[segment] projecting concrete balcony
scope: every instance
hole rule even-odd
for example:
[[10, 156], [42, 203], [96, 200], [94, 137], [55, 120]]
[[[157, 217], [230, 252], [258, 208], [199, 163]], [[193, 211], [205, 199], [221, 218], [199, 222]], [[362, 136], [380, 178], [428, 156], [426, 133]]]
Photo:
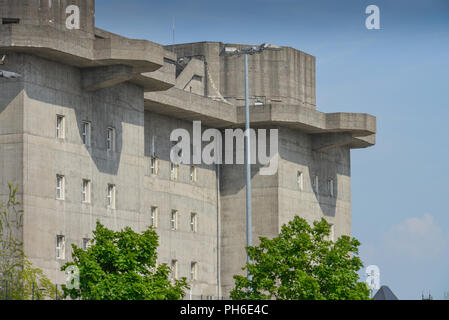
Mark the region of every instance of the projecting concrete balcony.
[[[328, 144], [316, 146], [316, 150], [323, 150], [342, 145], [348, 145], [352, 148], [365, 148], [375, 144], [376, 126], [376, 118], [372, 115], [361, 113], [331, 113], [327, 114], [301, 105], [268, 104], [261, 106], [250, 106], [252, 127], [273, 126], [282, 126], [300, 130], [313, 135], [331, 135], [340, 134], [338, 139], [326, 142]], [[245, 108], [236, 106], [187, 92], [177, 88], [171, 88], [170, 90], [145, 94], [145, 109], [154, 112], [186, 120], [201, 120], [205, 125], [217, 128], [236, 127], [244, 127], [245, 121]]]
[[[143, 87], [144, 91], [151, 91], [166, 90], [175, 85], [175, 79], [152, 77], [151, 73], [163, 67], [166, 52], [162, 46], [146, 40], [137, 40], [125, 38], [99, 29], [95, 30], [99, 35], [94, 38], [88, 36], [79, 30], [71, 31], [72, 30], [62, 31], [47, 25], [8, 24], [10, 25], [0, 25], [0, 49], [1, 53], [18, 52], [32, 54], [50, 60], [73, 66], [81, 69], [90, 68], [90, 75], [96, 68], [120, 65], [129, 67], [128, 75], [124, 77], [122, 68], [117, 79], [102, 79], [98, 85], [92, 84], [88, 88], [103, 88], [106, 83], [116, 84], [122, 81], [128, 81]], [[99, 69], [99, 74], [104, 74], [105, 69]], [[108, 77], [114, 76], [110, 71]]]
[[147, 110], [185, 120], [198, 120], [203, 121], [204, 125], [216, 128], [221, 128], [235, 125], [237, 119], [235, 106], [224, 102], [216, 101], [204, 96], [193, 94], [177, 88], [172, 88], [163, 92], [154, 92], [145, 94], [145, 109]]
[[[251, 122], [256, 125], [276, 124], [297, 129], [313, 134], [331, 132], [350, 132], [355, 136], [368, 136], [376, 133], [376, 117], [367, 114], [357, 113], [335, 113], [327, 114], [305, 107], [298, 105], [269, 104], [261, 106], [251, 106]], [[237, 124], [243, 124], [245, 120], [245, 112], [244, 107], [238, 107], [237, 116]]]
[[[325, 113], [299, 105], [268, 104], [261, 106], [252, 106], [250, 110], [252, 126], [259, 126], [278, 125], [300, 130], [311, 134], [320, 135], [341, 134], [339, 139], [333, 141], [326, 145], [314, 148], [318, 151], [324, 150], [343, 145], [348, 145], [352, 148], [363, 148], [371, 146], [375, 144], [376, 125], [376, 117], [368, 114], [360, 113]], [[245, 122], [245, 107], [238, 107], [237, 114], [237, 124], [242, 127]]]

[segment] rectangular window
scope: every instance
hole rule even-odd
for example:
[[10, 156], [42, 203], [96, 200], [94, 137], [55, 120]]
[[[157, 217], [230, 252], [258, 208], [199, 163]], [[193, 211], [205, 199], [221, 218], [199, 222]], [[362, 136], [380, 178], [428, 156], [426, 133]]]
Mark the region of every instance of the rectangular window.
[[156, 229], [157, 227], [158, 229], [158, 207], [151, 207], [151, 226]]
[[57, 115], [56, 122], [56, 137], [59, 139], [65, 139], [65, 116], [61, 115]]
[[196, 233], [197, 231], [197, 213], [191, 213], [190, 222], [190, 228], [192, 232]]
[[196, 182], [197, 180], [197, 170], [196, 166], [191, 166], [190, 169], [190, 181], [192, 182]]
[[82, 138], [83, 144], [87, 146], [88, 148], [91, 144], [91, 123], [87, 121], [84, 121], [82, 124]]
[[64, 176], [62, 175], [57, 175], [56, 178], [56, 199], [60, 200], [64, 200], [64, 193], [65, 185], [64, 187], [65, 181]]
[[59, 260], [61, 260], [65, 259], [65, 236], [61, 235], [58, 235], [56, 238], [56, 258]]
[[3, 25], [10, 24], [18, 24], [20, 23], [20, 19], [16, 18], [4, 18], [2, 19], [2, 23]]
[[297, 183], [298, 189], [302, 191], [303, 189], [304, 184], [303, 179], [303, 173], [300, 171], [298, 171], [297, 174]]
[[314, 189], [315, 193], [317, 193], [318, 195], [319, 191], [319, 179], [318, 175], [316, 175], [314, 181]]
[[82, 248], [83, 250], [87, 250], [90, 246], [91, 245], [90, 241], [92, 241], [88, 238], [83, 238], [82, 243]]
[[150, 166], [150, 171], [151, 175], [158, 175], [158, 165], [159, 163], [158, 158], [154, 157], [152, 157], [150, 161], [151, 161]]
[[90, 203], [91, 201], [91, 181], [86, 179], [83, 179], [82, 184], [82, 202], [85, 203]]
[[329, 179], [328, 182], [328, 188], [330, 197], [334, 197], [334, 181], [333, 179]]
[[178, 229], [178, 211], [176, 210], [172, 210], [171, 215], [170, 223], [171, 229], [172, 230], [174, 231]]
[[116, 189], [115, 185], [111, 184], [108, 184], [107, 195], [107, 207], [110, 209], [115, 209], [116, 207]]
[[175, 164], [171, 162], [170, 165], [170, 179], [175, 181], [179, 179], [178, 178], [179, 165]]
[[116, 147], [115, 138], [116, 135], [115, 128], [111, 127], [108, 127], [107, 132], [107, 150], [110, 151], [114, 152]]
[[197, 263], [195, 262], [191, 262], [190, 271], [190, 280], [192, 281], [196, 281], [197, 279]]
[[171, 279], [173, 280], [177, 280], [178, 278], [178, 261], [176, 260], [172, 260], [171, 263]]

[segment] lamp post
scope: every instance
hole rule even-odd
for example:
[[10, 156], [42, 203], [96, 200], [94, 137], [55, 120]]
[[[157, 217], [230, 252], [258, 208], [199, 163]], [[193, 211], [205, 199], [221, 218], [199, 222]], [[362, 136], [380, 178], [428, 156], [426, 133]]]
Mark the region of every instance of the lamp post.
[[12, 72], [11, 72], [0, 70], [0, 78], [12, 79], [19, 78], [22, 76], [16, 73]]
[[[246, 116], [245, 123], [245, 150], [246, 180], [246, 215], [247, 237], [247, 247], [252, 246], [252, 207], [251, 198], [252, 200], [251, 191], [251, 161], [250, 120], [249, 97], [249, 87], [248, 64], [248, 55], [259, 54], [266, 50], [280, 50], [280, 47], [270, 43], [265, 43], [259, 46], [244, 47], [240, 49], [233, 47], [226, 47], [221, 51], [220, 56], [237, 56], [244, 55], [245, 81], [245, 112]], [[248, 270], [247, 278], [251, 281], [251, 276]], [[247, 253], [247, 262], [250, 263], [251, 261]]]

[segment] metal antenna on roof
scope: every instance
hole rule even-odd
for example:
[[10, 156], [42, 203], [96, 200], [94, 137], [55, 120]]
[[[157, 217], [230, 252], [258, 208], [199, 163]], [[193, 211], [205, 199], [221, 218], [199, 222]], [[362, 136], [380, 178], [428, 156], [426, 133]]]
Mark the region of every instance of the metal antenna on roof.
[[[11, 79], [20, 78], [21, 76], [21, 75], [14, 72], [6, 71], [4, 70], [0, 70], [0, 78]], [[6, 58], [6, 54], [5, 56], [4, 54], [0, 60], [0, 65], [4, 65], [6, 62], [5, 63]]]
[[172, 43], [174, 46], [175, 42], [175, 35], [176, 29], [175, 20], [175, 16], [173, 16], [172, 34]]

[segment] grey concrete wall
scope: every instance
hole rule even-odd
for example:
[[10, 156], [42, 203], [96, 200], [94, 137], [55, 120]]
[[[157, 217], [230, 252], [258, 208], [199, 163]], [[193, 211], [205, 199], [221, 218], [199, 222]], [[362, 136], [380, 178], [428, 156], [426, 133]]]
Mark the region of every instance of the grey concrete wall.
[[[1, 129], [2, 167], [1, 181], [17, 183], [23, 192], [25, 251], [32, 261], [57, 283], [64, 283], [65, 277], [59, 270], [62, 264], [71, 260], [71, 243], [81, 247], [83, 238], [92, 238], [92, 233], [97, 219], [110, 228], [117, 230], [127, 226], [141, 232], [151, 224], [151, 206], [159, 207], [159, 227], [157, 231], [160, 237], [159, 262], [169, 264], [173, 258], [179, 261], [179, 277], [189, 277], [191, 262], [198, 262], [198, 280], [193, 284], [192, 293], [196, 296], [217, 296], [217, 191], [215, 166], [198, 166], [197, 182], [192, 183], [189, 178], [190, 166], [181, 165], [179, 171], [179, 181], [170, 181], [169, 169], [170, 133], [175, 128], [185, 128], [192, 132], [192, 123], [155, 114], [144, 110], [142, 89], [129, 83], [88, 93], [82, 89], [81, 70], [32, 56], [19, 54], [9, 56], [9, 68], [18, 68], [23, 75], [23, 82], [1, 82], [6, 95], [2, 95]], [[160, 159], [158, 176], [149, 175], [150, 149], [153, 134], [157, 136], [157, 155]], [[82, 179], [89, 179], [92, 183], [92, 204], [83, 204], [81, 200]], [[66, 260], [56, 260], [56, 235], [64, 235], [66, 239]], [[106, 132], [109, 125], [116, 129], [116, 152], [106, 151]], [[110, 182], [116, 185], [116, 210], [106, 208], [107, 186]], [[92, 126], [91, 147], [82, 145], [82, 121], [90, 121]], [[56, 174], [65, 175], [65, 200], [56, 200]], [[65, 115], [65, 140], [56, 139], [56, 115]], [[170, 215], [172, 208], [179, 211], [179, 230], [170, 231]], [[198, 233], [190, 232], [190, 215], [193, 211], [198, 214]]]
[[[5, 210], [6, 204], [9, 199], [9, 189], [8, 184], [18, 188], [16, 196], [16, 201], [23, 202], [23, 172], [24, 168], [23, 155], [24, 150], [23, 129], [24, 84], [21, 79], [11, 80], [0, 78], [0, 205], [4, 205], [1, 210]], [[14, 69], [14, 65], [21, 65], [24, 57], [18, 56], [14, 56], [10, 58], [11, 66], [2, 66], [3, 70], [22, 72], [22, 68]], [[13, 233], [18, 241], [23, 241], [23, 225], [18, 228], [14, 227]], [[11, 218], [14, 217], [12, 207], [8, 211]], [[15, 208], [18, 210], [22, 209], [21, 204]]]
[[73, 30], [70, 32], [75, 32], [84, 37], [94, 38], [94, 32], [95, 2], [91, 0], [47, 0], [43, 1], [31, 0], [0, 0], [0, 18], [7, 18], [20, 19], [20, 24], [36, 25], [48, 25], [56, 28], [60, 30], [67, 31], [66, 26], [66, 18], [70, 15], [66, 13], [66, 8], [70, 5], [77, 5], [80, 9], [80, 30]]
[[[324, 218], [335, 227], [335, 236], [351, 235], [351, 204], [350, 167], [350, 151], [348, 146], [340, 147], [322, 152], [313, 152], [312, 147], [313, 136], [304, 134], [296, 130], [281, 128], [279, 136], [279, 152], [280, 156], [279, 169], [279, 231], [283, 224], [288, 223], [296, 215], [306, 218], [310, 223]], [[303, 184], [303, 190], [299, 189], [297, 183], [297, 171], [301, 171], [304, 175]], [[334, 197], [329, 194], [328, 182], [331, 178], [334, 182]], [[314, 190], [315, 176], [319, 178], [318, 192]]]
[[[19, 193], [22, 194], [23, 180], [23, 116], [24, 88], [24, 84], [21, 79], [11, 80], [0, 78], [0, 172], [0, 202], [4, 201], [9, 193], [8, 182], [20, 188]], [[18, 72], [24, 71], [21, 67], [15, 68], [15, 66], [20, 66], [23, 60], [23, 56], [10, 56], [10, 66], [2, 66], [3, 70]]]
[[185, 67], [176, 78], [176, 88], [195, 94], [203, 96], [205, 95], [205, 82], [207, 79], [205, 64], [203, 60], [193, 58], [191, 59], [186, 59], [185, 63]]
[[[323, 218], [334, 225], [335, 237], [351, 234], [350, 179], [350, 152], [349, 147], [339, 147], [323, 152], [313, 152], [312, 147], [313, 136], [297, 130], [279, 127], [279, 152], [277, 156], [279, 161], [279, 166], [277, 174], [270, 176], [260, 176], [260, 165], [252, 165], [252, 172], [253, 242], [254, 246], [259, 243], [259, 237], [265, 237], [272, 238], [278, 235], [282, 226], [290, 221], [296, 216], [304, 217], [310, 224]], [[221, 186], [222, 246], [222, 277], [223, 293], [226, 297], [234, 286], [233, 274], [245, 275], [240, 269], [245, 265], [246, 255], [244, 248], [246, 244], [246, 198], [245, 169], [244, 165], [223, 165], [222, 169]], [[303, 172], [303, 190], [299, 188], [297, 182], [297, 171]], [[334, 196], [331, 197], [327, 182], [330, 178], [334, 180]], [[316, 174], [319, 178], [319, 192], [314, 192], [313, 185]]]
[[[159, 226], [157, 230], [160, 237], [159, 262], [170, 264], [172, 259], [178, 260], [178, 276], [190, 278], [190, 262], [198, 262], [198, 280], [193, 283], [192, 292], [193, 296], [217, 296], [217, 256], [218, 252], [217, 241], [217, 196], [216, 165], [197, 165], [197, 182], [190, 182], [190, 166], [181, 164], [179, 168], [179, 176], [177, 181], [170, 180], [170, 151], [172, 144], [169, 139], [172, 131], [179, 128], [187, 130], [192, 138], [192, 122], [178, 119], [146, 111], [145, 116], [145, 160], [147, 168], [144, 181], [145, 203], [144, 207], [148, 211], [151, 206], [159, 207]], [[159, 172], [157, 176], [151, 175], [149, 170], [150, 158], [154, 154], [159, 160]], [[178, 210], [178, 231], [172, 231], [170, 225], [171, 210]], [[197, 232], [193, 233], [190, 229], [190, 213], [197, 213]], [[153, 154], [152, 145], [153, 137], [155, 137], [155, 149]], [[203, 131], [208, 128], [204, 126]]]
[[[69, 1], [81, 7], [81, 31], [65, 33], [66, 0], [52, 2], [52, 9], [46, 8], [48, 1], [22, 1], [0, 0], [0, 17], [21, 19], [20, 25], [0, 26], [2, 47], [9, 48], [8, 63], [1, 68], [23, 74], [19, 80], [0, 80], [0, 200], [5, 199], [8, 181], [19, 186], [19, 197], [25, 211], [24, 234], [25, 252], [56, 284], [66, 281], [59, 267], [71, 259], [70, 244], [81, 245], [83, 238], [91, 238], [97, 218], [109, 228], [117, 230], [127, 226], [141, 232], [151, 224], [151, 206], [159, 207], [158, 232], [160, 238], [159, 263], [169, 263], [178, 259], [178, 276], [189, 277], [191, 262], [198, 262], [198, 280], [192, 286], [193, 297], [217, 295], [218, 275], [222, 278], [223, 295], [227, 297], [234, 284], [233, 275], [240, 274], [245, 261], [246, 228], [245, 205], [245, 169], [243, 165], [222, 165], [220, 171], [220, 191], [217, 190], [217, 166], [198, 165], [197, 182], [189, 180], [189, 165], [180, 165], [178, 181], [170, 181], [169, 136], [173, 129], [184, 128], [192, 134], [192, 121], [201, 120], [209, 127], [225, 128], [243, 126], [243, 57], [219, 57], [225, 43], [204, 42], [163, 47], [150, 42], [124, 38], [94, 27], [94, 1], [83, 0]], [[315, 111], [315, 57], [285, 46], [282, 50], [249, 57], [250, 75], [250, 96], [260, 97], [265, 106], [251, 108], [253, 125], [279, 129], [279, 170], [274, 176], [261, 176], [257, 164], [252, 169], [253, 238], [256, 245], [260, 236], [275, 237], [283, 225], [298, 215], [312, 222], [323, 217], [335, 226], [335, 237], [351, 233], [350, 148], [365, 147], [375, 144], [376, 120], [370, 115], [344, 113], [326, 114]], [[56, 260], [56, 235], [66, 236], [66, 260]], [[82, 179], [92, 181], [91, 205], [81, 203]], [[159, 174], [154, 176], [149, 173], [153, 136], [159, 161]], [[106, 151], [106, 131], [110, 125], [116, 129], [116, 151]], [[65, 200], [56, 200], [56, 174], [65, 175]], [[91, 146], [82, 145], [82, 121], [92, 122]], [[106, 205], [107, 186], [116, 184], [116, 209], [108, 209]], [[65, 140], [56, 139], [56, 115], [65, 115]], [[183, 72], [177, 73], [173, 61], [183, 57], [194, 57]], [[193, 211], [198, 214], [198, 233], [190, 232], [190, 215]], [[178, 209], [178, 231], [170, 229], [170, 212]], [[298, 189], [296, 173], [299, 169], [304, 174], [303, 190]], [[334, 179], [334, 196], [329, 196], [328, 179]], [[316, 174], [319, 178], [319, 192], [312, 189]], [[211, 100], [223, 94], [229, 102]], [[165, 90], [177, 85], [164, 93], [144, 92]], [[203, 76], [201, 84], [194, 76]]]
[[[264, 103], [281, 102], [284, 104], [292, 104], [299, 105], [315, 109], [316, 105], [315, 88], [315, 57], [295, 49], [287, 47], [283, 47], [280, 51], [264, 51], [263, 53], [254, 55], [248, 57], [249, 81], [251, 85], [250, 94], [251, 97], [259, 97]], [[245, 89], [244, 66], [244, 62], [243, 57], [235, 56], [233, 57], [221, 57], [220, 62], [221, 70], [220, 89], [227, 100], [232, 102], [237, 105], [244, 105]], [[227, 46], [240, 48], [246, 45], [221, 44], [220, 48]]]
[[[277, 103], [301, 105], [312, 109], [316, 109], [316, 61], [315, 57], [290, 47], [284, 47], [278, 51], [268, 51], [248, 57], [251, 104], [257, 100], [252, 97], [258, 97], [265, 103]], [[169, 50], [173, 50], [179, 58], [187, 56], [204, 56], [207, 62], [208, 74], [206, 95], [212, 97], [217, 96], [217, 90], [212, 86], [211, 79], [220, 93], [230, 102], [236, 105], [244, 105], [245, 94], [244, 89], [244, 62], [242, 56], [224, 57], [218, 56], [225, 46], [240, 48], [248, 45], [238, 44], [226, 44], [215, 42], [200, 42], [196, 43], [182, 44], [165, 47]]]
[[[223, 295], [229, 297], [229, 292], [234, 286], [234, 281], [233, 276], [239, 274], [244, 276], [244, 272], [240, 269], [245, 265], [246, 257], [246, 204], [245, 165], [225, 165], [222, 167], [221, 186], [222, 247], [222, 268], [221, 268]], [[252, 184], [253, 236], [254, 244], [257, 244], [259, 236], [272, 237], [277, 236], [278, 228], [278, 180], [277, 175], [271, 176], [259, 176], [257, 166], [252, 168]]]
[[[71, 258], [70, 247], [72, 243], [80, 246], [83, 238], [91, 238], [97, 218], [108, 227], [118, 229], [128, 225], [137, 230], [143, 229], [145, 217], [141, 215], [142, 209], [143, 159], [143, 112], [142, 89], [130, 84], [125, 84], [91, 93], [84, 92], [81, 88], [81, 75], [78, 69], [30, 56], [24, 56], [24, 64], [23, 77], [25, 85], [24, 112], [24, 149], [23, 160], [25, 164], [23, 189], [25, 217], [24, 221], [25, 251], [36, 265], [40, 267], [57, 283], [63, 283], [65, 277], [59, 270], [60, 266]], [[117, 210], [106, 209], [106, 193], [108, 183], [115, 184], [117, 189]], [[81, 191], [82, 179], [92, 180], [92, 203], [88, 205], [81, 202]], [[81, 127], [82, 121], [90, 121], [92, 125], [92, 140], [90, 148], [82, 145]], [[55, 248], [57, 235], [66, 235], [66, 260], [56, 260]], [[106, 151], [106, 131], [108, 126], [113, 126], [116, 130], [117, 143], [116, 152]], [[56, 174], [65, 175], [65, 201], [56, 200]], [[63, 141], [56, 138], [56, 118], [57, 114], [65, 116], [66, 137]]]
[[[193, 57], [199, 59], [205, 59], [206, 63], [206, 78], [204, 83], [205, 87], [205, 96], [213, 97], [218, 96], [217, 88], [219, 92], [221, 90], [220, 83], [220, 60], [219, 56], [220, 50], [219, 43], [213, 42], [198, 42], [200, 43], [180, 44], [181, 45], [168, 46], [164, 47], [169, 51], [171, 51], [176, 54], [178, 58], [187, 57]], [[216, 88], [213, 87], [212, 83], [215, 84]]]

